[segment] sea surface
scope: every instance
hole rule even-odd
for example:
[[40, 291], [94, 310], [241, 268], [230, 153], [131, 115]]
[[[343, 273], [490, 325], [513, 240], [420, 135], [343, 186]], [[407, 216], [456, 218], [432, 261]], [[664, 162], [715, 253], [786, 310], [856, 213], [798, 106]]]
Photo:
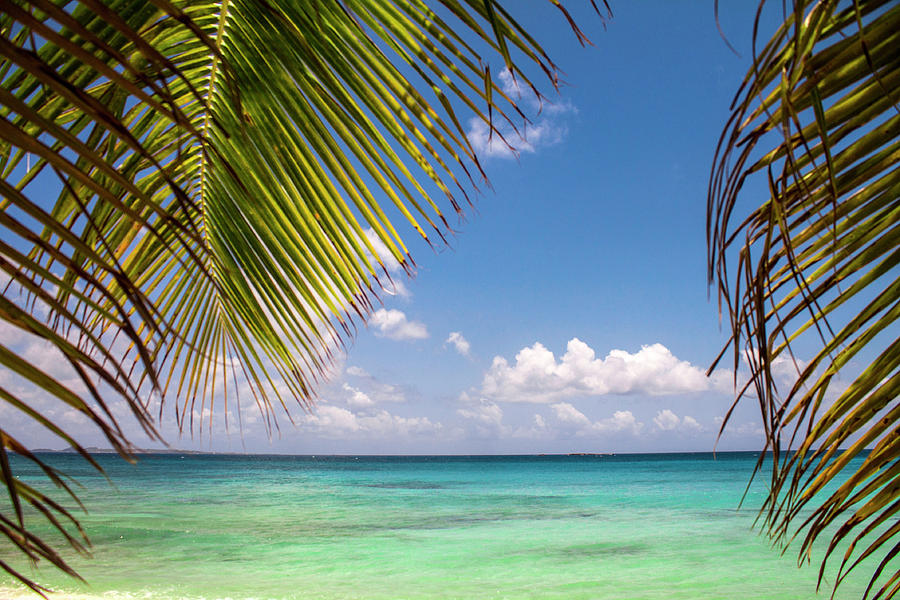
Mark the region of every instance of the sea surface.
[[[44, 455], [84, 485], [79, 494], [90, 512], [81, 518], [93, 544], [93, 558], [69, 557], [87, 585], [44, 566], [34, 571], [16, 557], [5, 540], [0, 543], [0, 560], [12, 561], [57, 592], [53, 599], [158, 600], [523, 598], [546, 599], [796, 599], [829, 598], [830, 588], [815, 594], [817, 563], [798, 568], [794, 547], [783, 555], [752, 526], [766, 489], [762, 480], [752, 485], [741, 509], [737, 509], [757, 457], [750, 453], [591, 456], [365, 457], [175, 455], [144, 455], [135, 467], [113, 456], [98, 456], [114, 485], [72, 455]], [[0, 598], [38, 598], [0, 574]], [[842, 586], [836, 598], [860, 598], [867, 582], [862, 573]], [[40, 474], [19, 460], [13, 463], [23, 481], [41, 483]]]

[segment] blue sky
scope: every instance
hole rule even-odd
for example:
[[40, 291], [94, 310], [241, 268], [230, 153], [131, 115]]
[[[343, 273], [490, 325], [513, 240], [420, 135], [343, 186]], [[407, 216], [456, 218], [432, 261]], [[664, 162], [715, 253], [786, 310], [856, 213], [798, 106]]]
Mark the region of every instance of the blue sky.
[[[561, 17], [542, 3], [510, 3], [515, 15], [537, 36], [569, 82], [533, 122], [518, 159], [482, 145], [482, 158], [494, 189], [482, 192], [448, 248], [431, 249], [406, 232], [418, 269], [415, 278], [401, 282], [400, 294], [382, 296], [384, 304], [336, 365], [334, 380], [321, 388], [315, 414], [294, 410], [295, 425], [280, 417], [281, 433], [269, 441], [251, 407], [244, 410], [244, 433], [217, 420], [212, 437], [179, 438], [170, 422], [164, 428], [171, 445], [184, 448], [285, 453], [503, 453], [704, 451], [714, 449], [720, 421], [732, 401], [730, 374], [702, 375], [727, 339], [707, 290], [705, 227], [706, 189], [715, 146], [728, 115], [728, 105], [749, 64], [754, 3], [729, 3], [721, 6], [721, 26], [740, 57], [727, 48], [715, 25], [713, 2], [617, 2], [607, 27], [585, 7], [575, 13], [595, 47], [581, 48]], [[763, 444], [755, 404], [751, 398], [737, 412], [718, 449], [758, 449]], [[28, 434], [33, 445], [59, 445], [36, 429]], [[474, 144], [485, 142], [475, 125], [469, 130]], [[85, 427], [84, 442], [103, 444]]]

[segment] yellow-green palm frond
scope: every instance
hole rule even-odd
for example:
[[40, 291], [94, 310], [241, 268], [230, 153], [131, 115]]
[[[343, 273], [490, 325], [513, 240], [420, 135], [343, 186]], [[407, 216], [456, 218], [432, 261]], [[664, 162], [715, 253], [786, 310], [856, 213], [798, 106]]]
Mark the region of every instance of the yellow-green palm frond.
[[[830, 540], [822, 555], [821, 584], [826, 562], [835, 551], [841, 554], [835, 584], [864, 559], [872, 573], [869, 591], [877, 598], [894, 597], [900, 589], [900, 571], [894, 558], [900, 549], [897, 516], [900, 505], [900, 411], [900, 343], [897, 320], [900, 315], [900, 83], [900, 6], [895, 2], [859, 0], [855, 2], [793, 2], [793, 12], [767, 44], [754, 52], [754, 63], [735, 100], [732, 117], [721, 139], [710, 185], [708, 224], [710, 281], [716, 284], [731, 325], [735, 370], [746, 360], [752, 372], [748, 388], [758, 399], [773, 460], [769, 496], [761, 514], [771, 534], [781, 542], [800, 537], [801, 560], [814, 556], [812, 544], [819, 537]], [[756, 181], [769, 188], [761, 205], [742, 219], [742, 200], [751, 194], [744, 185]], [[778, 361], [793, 360], [796, 348], [797, 380], [779, 388], [772, 368]]]
[[[156, 425], [166, 402], [184, 429], [194, 431], [194, 415], [211, 415], [214, 398], [232, 398], [237, 388], [248, 389], [274, 428], [274, 409], [295, 400], [307, 408], [336, 351], [353, 332], [353, 321], [366, 315], [392, 260], [409, 273], [414, 266], [401, 236], [403, 221], [430, 243], [443, 243], [450, 229], [446, 213], [461, 213], [470, 192], [484, 175], [463, 128], [461, 114], [483, 119], [500, 138], [493, 121], [521, 122], [524, 115], [491, 77], [487, 54], [526, 88], [537, 90], [531, 72], [556, 85], [556, 68], [536, 41], [494, 0], [389, 1], [379, 0], [228, 0], [201, 2], [147, 0], [10, 1], [0, 11], [0, 165], [3, 172], [0, 259], [5, 289], [0, 306], [1, 320], [47, 342], [76, 375], [84, 390], [74, 390], [0, 343], [0, 365], [86, 416], [124, 456], [132, 449], [111, 403], [123, 398], [147, 434], [158, 439]], [[0, 463], [14, 514], [0, 522], [4, 534], [31, 559], [45, 558], [66, 569], [65, 560], [27, 531], [25, 501], [51, 520], [77, 550], [87, 543], [66, 533], [70, 514], [41, 493], [16, 482], [6, 454], [10, 450], [40, 464], [54, 482], [59, 476], [6, 431], [0, 431]], [[24, 398], [1, 388], [2, 400], [90, 458], [73, 437]], [[372, 240], [387, 248], [389, 258], [378, 255]]]

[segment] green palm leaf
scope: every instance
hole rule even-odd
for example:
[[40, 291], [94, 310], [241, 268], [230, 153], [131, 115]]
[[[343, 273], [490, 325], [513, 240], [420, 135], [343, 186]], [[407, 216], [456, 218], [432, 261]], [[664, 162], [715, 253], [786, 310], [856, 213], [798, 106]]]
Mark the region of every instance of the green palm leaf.
[[[819, 582], [823, 581], [826, 560], [841, 548], [842, 554], [835, 586], [864, 558], [872, 561], [870, 590], [876, 598], [894, 597], [900, 588], [900, 571], [892, 561], [898, 550], [896, 517], [900, 499], [900, 413], [896, 403], [900, 381], [900, 347], [896, 322], [900, 312], [898, 269], [900, 233], [900, 6], [887, 1], [794, 3], [794, 12], [756, 56], [735, 102], [732, 117], [721, 139], [710, 186], [708, 221], [710, 282], [715, 281], [731, 322], [734, 369], [746, 359], [751, 371], [750, 388], [758, 399], [772, 456], [770, 494], [761, 514], [771, 534], [781, 542], [800, 537], [800, 559], [809, 560], [817, 537], [831, 538], [823, 554]], [[778, 388], [772, 364], [793, 356], [797, 348], [813, 348], [813, 359], [798, 364], [796, 381]], [[756, 179], [768, 185], [769, 193], [763, 204], [738, 223], [745, 183]], [[870, 365], [857, 373], [856, 362]]]
[[[271, 427], [277, 427], [276, 412], [295, 400], [308, 409], [334, 354], [369, 311], [387, 271], [372, 245], [369, 229], [407, 273], [414, 267], [397, 225], [405, 221], [430, 243], [442, 243], [450, 228], [444, 211], [462, 212], [460, 201], [483, 175], [457, 114], [462, 109], [488, 122], [521, 119], [522, 113], [492, 80], [481, 51], [493, 52], [522, 84], [537, 89], [513, 55], [556, 81], [556, 68], [537, 43], [493, 0], [442, 0], [437, 10], [420, 1], [351, 0], [172, 2], [165, 0], [86, 0], [76, 3], [39, 0], [8, 2], [0, 13], [0, 160], [2, 195], [0, 266], [9, 282], [0, 305], [0, 319], [52, 344], [82, 382], [87, 393], [78, 394], [0, 344], [0, 364], [87, 416], [125, 457], [132, 448], [109, 403], [121, 397], [151, 438], [166, 401], [170, 402], [182, 428], [195, 432], [194, 415], [211, 414], [215, 398], [234, 398], [238, 387], [248, 387]], [[61, 505], [15, 479], [6, 451], [13, 451], [40, 465], [51, 480], [69, 490], [60, 475], [6, 432], [0, 430], [0, 468], [15, 514], [0, 518], [1, 531], [32, 560], [45, 559], [67, 570], [63, 557], [28, 531], [26, 503], [48, 519], [77, 551], [86, 551], [86, 538], [70, 536], [65, 521], [75, 521]], [[73, 437], [25, 399], [0, 388], [2, 399], [92, 460]], [[40, 592], [41, 587], [4, 562], [0, 566]], [[45, 196], [48, 184], [63, 190], [55, 200]]]

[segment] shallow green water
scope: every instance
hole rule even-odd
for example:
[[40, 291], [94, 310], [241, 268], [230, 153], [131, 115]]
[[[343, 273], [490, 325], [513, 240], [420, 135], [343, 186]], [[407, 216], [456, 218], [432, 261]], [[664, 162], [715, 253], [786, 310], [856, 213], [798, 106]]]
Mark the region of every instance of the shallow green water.
[[[73, 558], [73, 563], [91, 585], [78, 584], [46, 567], [35, 574], [40, 581], [59, 591], [58, 598], [234, 599], [467, 598], [700, 599], [727, 598], [788, 600], [828, 597], [826, 592], [815, 595], [816, 568], [797, 569], [794, 552], [782, 556], [751, 528], [754, 509], [736, 510], [756, 457], [750, 454], [685, 454], [600, 457], [401, 457], [144, 456], [137, 468], [110, 457], [100, 457], [116, 486], [115, 490], [71, 455], [51, 458], [86, 486], [80, 495], [91, 512], [83, 520], [94, 545], [94, 559]], [[862, 574], [842, 587], [837, 598], [860, 598], [866, 582]], [[34, 597], [0, 575], [0, 598]], [[754, 485], [744, 505], [758, 507], [764, 489]], [[39, 481], [36, 472], [19, 470], [23, 479]], [[0, 560], [15, 556], [3, 545]]]

